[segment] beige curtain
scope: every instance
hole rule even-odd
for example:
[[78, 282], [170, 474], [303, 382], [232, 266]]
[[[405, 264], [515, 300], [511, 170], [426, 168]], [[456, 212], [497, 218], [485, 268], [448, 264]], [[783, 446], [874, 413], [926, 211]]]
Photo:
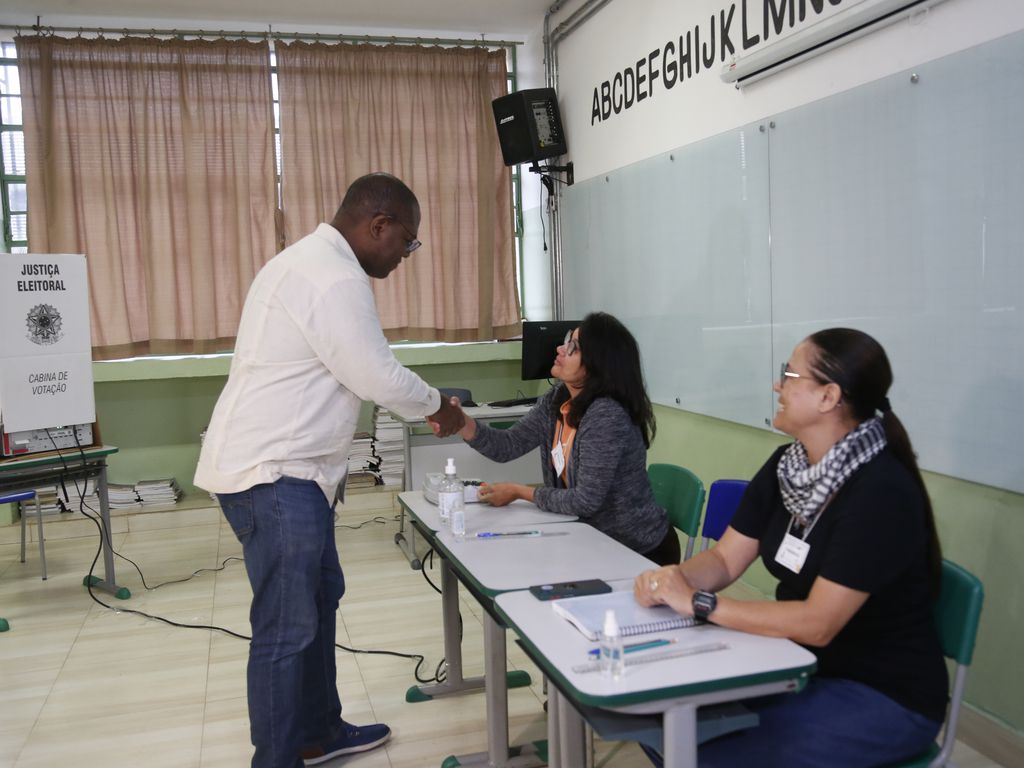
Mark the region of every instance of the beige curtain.
[[282, 161], [282, 204], [286, 242], [293, 242], [333, 216], [350, 181], [370, 171], [387, 171], [404, 180], [419, 198], [423, 217], [418, 237], [425, 245], [387, 279], [373, 281], [379, 313], [389, 338], [434, 341], [465, 341], [514, 335], [520, 332], [511, 213], [509, 170], [502, 165], [490, 101], [507, 92], [505, 51], [457, 48], [293, 43], [275, 43], [281, 111]]
[[25, 36], [16, 40], [23, 94], [27, 169], [30, 252], [85, 252], [89, 268], [94, 355], [97, 359], [153, 353], [197, 353], [231, 348], [244, 298], [255, 272], [276, 252], [274, 139], [268, 44], [243, 41], [190, 41], [125, 38], [116, 40]]

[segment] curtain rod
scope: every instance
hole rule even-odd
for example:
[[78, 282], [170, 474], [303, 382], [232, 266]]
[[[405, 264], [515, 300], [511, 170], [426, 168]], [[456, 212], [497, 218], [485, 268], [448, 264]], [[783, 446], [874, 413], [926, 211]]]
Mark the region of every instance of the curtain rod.
[[31, 25], [0, 24], [0, 29], [34, 32], [40, 34], [73, 33], [80, 35], [85, 33], [101, 35], [138, 35], [166, 37], [203, 37], [280, 39], [343, 42], [358, 42], [376, 44], [388, 43], [408, 45], [427, 45], [481, 46], [510, 48], [524, 44], [520, 41], [475, 39], [356, 35], [338, 35], [315, 33], [296, 33], [274, 32], [269, 25], [267, 31], [257, 32], [214, 30], [106, 28], [98, 27], [60, 27], [37, 24]]

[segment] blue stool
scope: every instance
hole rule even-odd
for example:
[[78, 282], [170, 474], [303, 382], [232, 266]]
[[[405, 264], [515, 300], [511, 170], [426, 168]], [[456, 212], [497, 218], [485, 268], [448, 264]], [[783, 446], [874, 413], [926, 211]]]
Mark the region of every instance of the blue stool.
[[20, 508], [21, 528], [21, 545], [20, 562], [25, 563], [26, 529], [26, 515], [27, 509], [24, 503], [29, 500], [34, 500], [35, 511], [38, 529], [39, 548], [42, 566], [42, 579], [47, 580], [47, 572], [44, 547], [42, 513], [35, 490], [29, 490], [0, 496], [0, 504], [7, 503], [18, 503]]

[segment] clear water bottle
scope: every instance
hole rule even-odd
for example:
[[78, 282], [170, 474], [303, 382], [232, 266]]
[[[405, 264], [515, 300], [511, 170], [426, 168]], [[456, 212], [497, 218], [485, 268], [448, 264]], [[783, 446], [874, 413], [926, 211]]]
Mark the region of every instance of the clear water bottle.
[[624, 650], [622, 638], [614, 611], [610, 609], [605, 612], [604, 624], [600, 642], [600, 666], [602, 674], [613, 679], [618, 680], [623, 676], [625, 671]]
[[441, 520], [445, 527], [450, 527], [450, 520], [453, 509], [457, 506], [462, 507], [464, 503], [464, 494], [463, 485], [457, 476], [454, 458], [448, 458], [445, 470], [445, 475], [438, 488], [438, 503]]
[[[453, 501], [450, 511], [450, 525], [453, 536], [457, 542], [464, 541], [466, 532], [465, 517], [464, 491], [461, 491], [459, 497]], [[460, 489], [464, 487], [460, 480], [459, 484]]]

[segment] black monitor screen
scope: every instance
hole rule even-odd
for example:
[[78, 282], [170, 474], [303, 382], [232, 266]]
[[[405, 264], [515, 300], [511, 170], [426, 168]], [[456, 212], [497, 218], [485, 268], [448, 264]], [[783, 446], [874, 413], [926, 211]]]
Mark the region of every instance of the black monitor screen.
[[567, 333], [579, 327], [580, 321], [523, 321], [521, 378], [525, 381], [550, 378], [550, 373], [557, 351], [557, 347], [562, 344]]

